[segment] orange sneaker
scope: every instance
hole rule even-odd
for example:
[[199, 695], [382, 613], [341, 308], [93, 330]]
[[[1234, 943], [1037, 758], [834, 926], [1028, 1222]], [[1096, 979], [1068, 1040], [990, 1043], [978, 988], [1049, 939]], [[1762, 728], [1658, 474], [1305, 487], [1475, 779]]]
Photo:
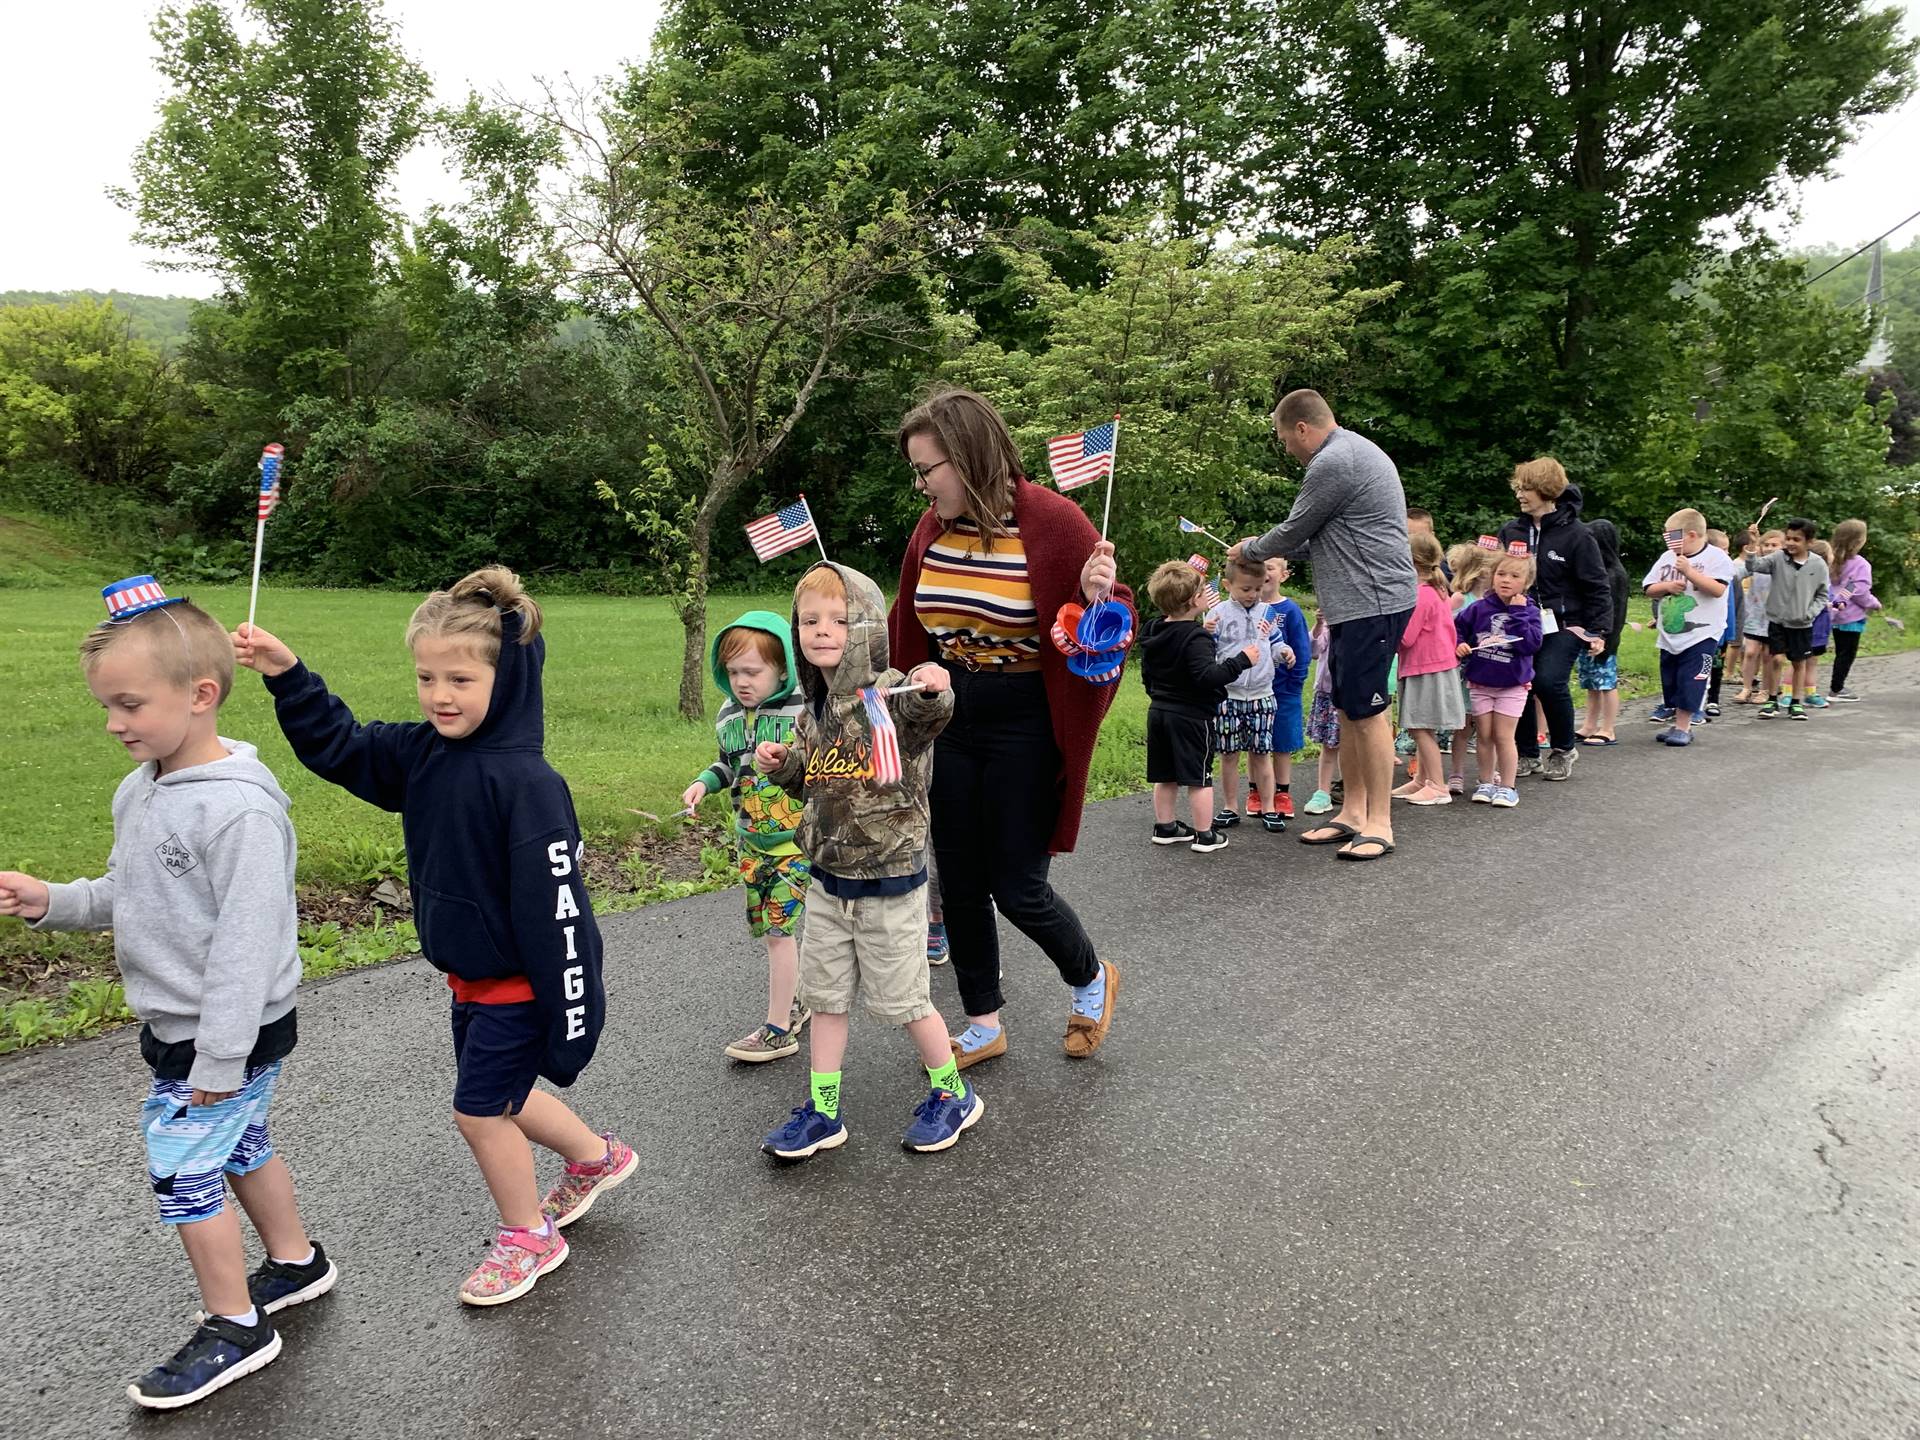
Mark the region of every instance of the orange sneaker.
[[1275, 798], [1275, 812], [1284, 817], [1291, 819], [1294, 815], [1294, 806], [1289, 793], [1278, 793]]
[[1260, 815], [1262, 811], [1262, 804], [1260, 796], [1257, 790], [1249, 789], [1246, 804], [1246, 814], [1250, 817]]

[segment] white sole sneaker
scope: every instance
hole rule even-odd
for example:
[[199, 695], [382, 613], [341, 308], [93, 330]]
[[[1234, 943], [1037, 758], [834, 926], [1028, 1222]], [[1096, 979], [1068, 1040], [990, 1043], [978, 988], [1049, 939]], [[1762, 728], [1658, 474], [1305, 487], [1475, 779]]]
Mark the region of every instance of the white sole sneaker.
[[260, 1307], [263, 1314], [273, 1314], [318, 1298], [327, 1293], [335, 1286], [339, 1277], [337, 1266], [329, 1259], [326, 1272], [310, 1284], [275, 1301], [268, 1305]]
[[154, 1410], [172, 1410], [194, 1404], [237, 1380], [266, 1366], [280, 1355], [282, 1348], [281, 1338], [277, 1330], [269, 1344], [229, 1369], [217, 1375], [198, 1390], [183, 1395], [160, 1397], [146, 1396], [139, 1392], [136, 1382], [127, 1386], [128, 1397], [142, 1408]]
[[924, 1146], [910, 1145], [905, 1148], [915, 1153], [937, 1153], [953, 1147], [961, 1136], [982, 1117], [986, 1108], [984, 1097], [980, 1096], [977, 1091], [971, 1091], [977, 1103], [973, 1107], [954, 1134], [933, 1144]]
[[463, 1287], [459, 1294], [460, 1303], [475, 1307], [489, 1307], [508, 1303], [523, 1296], [531, 1291], [540, 1279], [561, 1267], [570, 1256], [570, 1248], [564, 1239], [560, 1239], [558, 1252], [549, 1260], [529, 1274], [520, 1284], [495, 1296], [470, 1296]]
[[574, 1223], [588, 1213], [598, 1198], [610, 1190], [619, 1186], [637, 1170], [638, 1152], [629, 1147], [627, 1163], [605, 1176], [597, 1186], [585, 1196], [582, 1202], [563, 1218], [556, 1217], [553, 1222], [556, 1231]]
[[838, 1131], [806, 1147], [791, 1151], [783, 1151], [763, 1145], [763, 1153], [782, 1162], [795, 1162], [807, 1159], [822, 1151], [838, 1148], [846, 1142], [851, 1132], [843, 1125]]

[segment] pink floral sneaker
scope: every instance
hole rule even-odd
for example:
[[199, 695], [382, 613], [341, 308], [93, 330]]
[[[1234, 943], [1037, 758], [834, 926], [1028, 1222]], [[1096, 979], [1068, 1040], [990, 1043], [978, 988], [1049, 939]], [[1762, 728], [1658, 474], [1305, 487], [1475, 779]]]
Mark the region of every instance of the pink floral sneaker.
[[599, 1195], [619, 1185], [632, 1174], [637, 1165], [637, 1155], [608, 1131], [604, 1136], [608, 1150], [602, 1160], [583, 1164], [568, 1161], [563, 1178], [544, 1198], [542, 1210], [556, 1228], [567, 1226], [585, 1215]]
[[502, 1228], [488, 1256], [463, 1285], [458, 1296], [462, 1303], [473, 1306], [490, 1306], [508, 1303], [530, 1290], [541, 1276], [563, 1265], [569, 1253], [568, 1243], [556, 1228], [549, 1237], [524, 1228]]

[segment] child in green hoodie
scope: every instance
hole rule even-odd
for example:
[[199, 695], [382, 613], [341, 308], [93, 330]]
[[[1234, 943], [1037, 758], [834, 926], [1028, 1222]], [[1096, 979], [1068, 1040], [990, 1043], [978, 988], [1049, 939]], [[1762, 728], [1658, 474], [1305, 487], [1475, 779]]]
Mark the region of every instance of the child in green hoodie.
[[732, 791], [739, 870], [746, 890], [748, 925], [753, 936], [765, 940], [768, 959], [768, 996], [765, 1022], [724, 1049], [737, 1062], [759, 1063], [795, 1055], [809, 1012], [796, 1001], [798, 966], [795, 934], [810, 880], [810, 866], [795, 839], [803, 805], [753, 768], [754, 748], [763, 741], [791, 744], [804, 701], [795, 688], [791, 633], [787, 620], [768, 611], [750, 611], [717, 633], [711, 652], [712, 673], [726, 700], [716, 720], [719, 756], [684, 792], [681, 803], [691, 810], [712, 792]]

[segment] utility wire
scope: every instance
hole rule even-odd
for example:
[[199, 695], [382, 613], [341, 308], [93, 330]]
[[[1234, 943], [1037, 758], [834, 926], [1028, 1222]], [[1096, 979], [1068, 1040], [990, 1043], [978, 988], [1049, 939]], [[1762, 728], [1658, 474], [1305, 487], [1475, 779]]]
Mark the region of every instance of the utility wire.
[[1830, 265], [1825, 269], [1803, 283], [1803, 288], [1811, 285], [1867, 251], [1914, 220], [1920, 218], [1920, 210], [1917, 210], [1860, 247], [1855, 251]]

